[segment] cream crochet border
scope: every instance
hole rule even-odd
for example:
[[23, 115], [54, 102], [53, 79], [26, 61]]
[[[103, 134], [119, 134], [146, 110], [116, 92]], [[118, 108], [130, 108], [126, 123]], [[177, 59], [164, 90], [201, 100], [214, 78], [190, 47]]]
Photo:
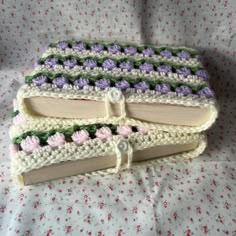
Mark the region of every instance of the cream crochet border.
[[41, 58], [45, 58], [52, 55], [71, 56], [79, 56], [80, 58], [89, 57], [87, 56], [96, 57], [94, 56], [101, 58], [108, 57], [112, 59], [121, 59], [125, 57], [129, 58], [142, 59], [151, 59], [158, 62], [163, 61], [167, 61], [171, 63], [174, 63], [178, 65], [195, 66], [202, 66], [202, 65], [196, 58], [192, 58], [188, 60], [181, 60], [180, 58], [172, 56], [171, 58], [163, 58], [162, 56], [156, 55], [150, 57], [146, 56], [141, 53], [139, 53], [133, 56], [128, 55], [124, 53], [120, 53], [114, 54], [107, 51], [98, 52], [94, 52], [90, 50], [85, 50], [81, 52], [69, 48], [65, 50], [64, 50], [57, 48], [50, 48], [45, 52], [44, 52]]
[[71, 76], [75, 76], [79, 73], [87, 74], [89, 76], [94, 76], [102, 74], [105, 74], [113, 76], [126, 76], [134, 79], [142, 77], [148, 80], [164, 80], [167, 82], [180, 82], [195, 86], [196, 85], [209, 84], [204, 79], [195, 75], [190, 75], [185, 78], [184, 76], [176, 74], [177, 73], [168, 73], [168, 75], [165, 75], [165, 73], [153, 72], [155, 71], [148, 73], [142, 72], [138, 69], [133, 69], [130, 73], [128, 70], [124, 69], [116, 68], [112, 70], [111, 71], [105, 68], [97, 67], [93, 69], [86, 67], [88, 68], [84, 68], [81, 66], [75, 66], [74, 68], [70, 68], [65, 66], [59, 65], [53, 66], [55, 67], [50, 67], [46, 65], [40, 65], [31, 73], [31, 77], [32, 76], [39, 73], [45, 72], [57, 74], [58, 73], [63, 73], [67, 74]]
[[35, 129], [46, 129], [47, 126], [60, 127], [69, 127], [73, 125], [77, 125], [97, 123], [108, 123], [124, 125], [123, 124], [138, 126], [141, 126], [153, 129], [171, 132], [181, 132], [194, 133], [203, 131], [210, 127], [216, 119], [218, 114], [218, 110], [215, 99], [200, 98], [200, 97], [194, 95], [186, 97], [176, 96], [175, 92], [168, 95], [160, 95], [158, 97], [156, 92], [149, 92], [140, 94], [134, 93], [126, 94], [125, 97], [126, 103], [144, 103], [142, 102], [151, 103], [158, 103], [191, 106], [206, 108], [210, 109], [211, 116], [205, 124], [196, 127], [188, 126], [167, 125], [155, 123], [144, 122], [134, 119], [126, 117], [125, 118], [119, 117], [109, 117], [89, 119], [70, 119], [56, 118], [33, 116], [27, 109], [24, 103], [24, 98], [40, 96], [69, 99], [90, 99], [100, 101], [105, 101], [106, 95], [109, 89], [105, 91], [101, 90], [77, 90], [70, 87], [61, 90], [50, 86], [45, 86], [42, 88], [32, 85], [24, 85], [19, 89], [17, 96], [17, 100], [20, 112], [25, 115], [30, 122], [23, 126], [24, 128], [20, 126], [14, 127], [10, 130], [10, 136], [11, 138], [19, 135], [23, 131], [22, 129], [30, 130]]
[[[14, 158], [11, 163], [11, 170], [13, 178], [16, 179], [24, 173], [26, 173], [34, 169], [36, 169], [53, 164], [59, 163], [64, 161], [84, 159], [108, 155], [112, 155], [116, 154], [115, 148], [118, 140], [119, 140], [119, 136], [114, 136], [113, 138], [105, 142], [99, 139], [93, 139], [88, 141], [84, 144], [79, 146], [74, 143], [67, 143], [61, 147], [53, 149], [49, 146], [40, 147], [31, 154], [27, 154], [23, 151], [20, 151], [15, 154]], [[140, 135], [140, 133], [134, 133], [129, 136], [128, 141], [132, 147], [134, 151], [141, 150], [159, 145], [172, 144], [184, 144], [199, 141], [199, 146], [195, 150], [163, 158], [166, 160], [160, 160], [158, 159], [150, 162], [154, 163], [167, 162], [171, 160], [176, 160], [196, 157], [198, 155], [205, 149], [206, 145], [206, 136], [203, 134], [173, 134], [162, 132], [151, 132], [146, 135]], [[111, 168], [105, 171], [99, 171], [99, 174], [104, 173], [114, 173], [116, 168]]]

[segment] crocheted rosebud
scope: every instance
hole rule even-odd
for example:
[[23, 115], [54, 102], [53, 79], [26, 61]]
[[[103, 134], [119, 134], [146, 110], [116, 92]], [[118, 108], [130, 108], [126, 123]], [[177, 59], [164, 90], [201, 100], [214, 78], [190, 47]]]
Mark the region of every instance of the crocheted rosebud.
[[172, 67], [169, 65], [162, 65], [158, 67], [157, 66], [157, 70], [158, 72], [168, 74], [170, 72], [172, 72]]
[[155, 52], [152, 48], [146, 48], [148, 49], [144, 49], [142, 53], [147, 56], [152, 56], [156, 53]]
[[73, 84], [76, 86], [77, 86], [81, 89], [86, 86], [89, 85], [89, 80], [86, 78], [80, 78], [76, 80], [75, 80]]
[[190, 58], [190, 53], [186, 51], [182, 51], [178, 53], [177, 56], [182, 60], [189, 60]]
[[149, 129], [145, 127], [142, 127], [138, 126], [137, 128], [138, 132], [139, 132], [145, 135], [146, 134], [149, 132]]
[[94, 68], [97, 67], [97, 62], [91, 59], [86, 59], [83, 64], [84, 67]]
[[176, 72], [177, 74], [182, 75], [185, 77], [188, 77], [186, 76], [191, 75], [191, 70], [187, 68], [183, 67], [184, 68], [177, 69]]
[[124, 50], [126, 54], [131, 55], [135, 55], [137, 53], [137, 49], [133, 47], [127, 47], [129, 48], [125, 48]]
[[122, 69], [128, 69], [126, 70], [131, 71], [133, 68], [133, 64], [130, 62], [123, 62], [119, 64], [119, 67]]
[[110, 128], [108, 127], [103, 127], [99, 129], [98, 129], [95, 134], [96, 137], [102, 140], [106, 140], [111, 138], [112, 136], [112, 132]]
[[40, 86], [46, 83], [47, 83], [48, 80], [46, 76], [39, 76], [35, 78], [32, 80], [32, 83], [37, 86]]
[[160, 52], [160, 55], [163, 57], [167, 58], [171, 58], [172, 57], [172, 53], [171, 52], [167, 50], [164, 50]]
[[125, 80], [121, 80], [123, 81], [119, 81], [115, 83], [115, 87], [121, 90], [121, 91], [125, 91], [126, 89], [130, 88], [130, 84]]
[[19, 150], [19, 145], [15, 144], [10, 144], [9, 150], [10, 148], [9, 152], [10, 150], [10, 158], [12, 159], [14, 156]]
[[20, 125], [25, 124], [27, 120], [26, 119], [24, 115], [20, 114], [16, 115], [13, 119], [13, 121], [12, 121], [14, 125]]
[[214, 93], [210, 88], [206, 87], [204, 88], [199, 91], [198, 92], [197, 94], [202, 97], [209, 97], [207, 98], [212, 97], [216, 96], [215, 95]]
[[88, 140], [90, 140], [90, 138], [89, 134], [86, 130], [82, 130], [80, 131], [75, 131], [77, 132], [73, 133], [72, 138], [73, 141], [78, 144], [81, 144]]
[[64, 77], [58, 77], [56, 78], [52, 81], [54, 85], [55, 84], [58, 88], [64, 88], [62, 87], [66, 84], [68, 84], [68, 79]]
[[99, 52], [103, 50], [104, 48], [104, 46], [100, 44], [96, 44], [91, 46], [91, 50], [94, 52]]
[[49, 137], [48, 136], [47, 143], [52, 147], [56, 147], [61, 146], [65, 144], [65, 136], [62, 134], [57, 132], [57, 133]]
[[75, 50], [80, 52], [86, 49], [86, 45], [83, 43], [77, 43], [75, 44], [71, 47]]
[[162, 93], [160, 94], [165, 94], [171, 91], [171, 88], [169, 84], [157, 84], [155, 88], [156, 91]]
[[196, 71], [195, 75], [196, 75], [205, 79], [206, 81], [209, 77], [208, 72], [205, 70], [199, 70], [197, 71]]
[[139, 68], [142, 72], [144, 72], [148, 73], [154, 70], [153, 64], [147, 63], [143, 63], [145, 64], [140, 65]]
[[182, 95], [186, 96], [192, 93], [192, 89], [190, 87], [186, 86], [179, 86], [181, 87], [177, 87], [176, 90], [175, 90], [178, 95]]
[[107, 69], [110, 70], [111, 70], [117, 66], [117, 64], [114, 60], [110, 59], [108, 59], [104, 61], [102, 65], [102, 67]]
[[63, 66], [68, 66], [69, 68], [73, 68], [74, 66], [78, 65], [77, 62], [77, 60], [75, 59], [67, 59], [69, 60], [65, 60], [63, 64], [65, 65]]
[[125, 137], [128, 137], [132, 132], [132, 128], [128, 125], [123, 125], [125, 126], [118, 126], [117, 128], [117, 132], [120, 136], [121, 135]]
[[32, 151], [40, 146], [40, 139], [36, 136], [27, 136], [26, 139], [23, 140], [20, 145], [23, 151], [25, 151], [27, 153], [31, 153]]
[[95, 85], [101, 89], [106, 89], [104, 88], [110, 87], [110, 81], [106, 79], [99, 79], [101, 80], [97, 80], [95, 83]]
[[113, 46], [109, 46], [108, 49], [109, 52], [115, 54], [121, 51], [121, 47], [118, 45], [111, 45]]
[[56, 58], [49, 58], [45, 60], [44, 64], [48, 66], [53, 67], [58, 64], [58, 59]]
[[134, 85], [134, 87], [135, 89], [140, 90], [143, 92], [144, 92], [150, 88], [149, 84], [144, 81], [143, 81], [141, 82], [140, 82]]
[[64, 41], [60, 41], [62, 42], [58, 42], [57, 47], [58, 48], [64, 50], [67, 48], [68, 48], [68, 43]]

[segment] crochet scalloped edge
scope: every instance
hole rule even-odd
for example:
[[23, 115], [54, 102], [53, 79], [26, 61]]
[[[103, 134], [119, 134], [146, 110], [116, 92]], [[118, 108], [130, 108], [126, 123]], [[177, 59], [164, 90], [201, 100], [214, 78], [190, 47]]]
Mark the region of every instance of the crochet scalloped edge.
[[[150, 166], [151, 167], [162, 164], [166, 164], [177, 161], [191, 159], [196, 157], [200, 155], [205, 149], [207, 145], [207, 139], [206, 134], [202, 133], [197, 135], [191, 140], [191, 137], [187, 136], [182, 140], [178, 139], [174, 143], [172, 138], [168, 144], [172, 143], [173, 144], [181, 143], [185, 143], [193, 141], [199, 141], [198, 147], [191, 151], [184, 152], [177, 154], [167, 156], [141, 162], [132, 163], [131, 167], [134, 167], [138, 170], [142, 168]], [[55, 163], [59, 163], [61, 161], [55, 162], [54, 158], [58, 156], [58, 154], [54, 152], [55, 153], [49, 155], [52, 161], [48, 163], [47, 161], [41, 162], [41, 165], [37, 165], [34, 160], [32, 162], [32, 156], [26, 156], [22, 155], [22, 158], [29, 158], [30, 162], [30, 169], [23, 165], [21, 168], [15, 169], [22, 161], [17, 160], [20, 156], [16, 156], [11, 163], [11, 171], [13, 180], [23, 185], [23, 178], [22, 174], [27, 172], [31, 170], [40, 168], [44, 166], [48, 166]], [[139, 150], [154, 146], [159, 145], [163, 143], [163, 137], [159, 140], [153, 140], [148, 144], [142, 141], [136, 145], [136, 150]], [[105, 170], [101, 170], [83, 174], [76, 176], [90, 176], [105, 175], [112, 174], [116, 173], [115, 168], [109, 168]], [[110, 150], [104, 153], [103, 155], [114, 153], [115, 155], [114, 149], [110, 146]], [[99, 156], [99, 152], [95, 152], [95, 154], [93, 149], [93, 156]], [[68, 144], [67, 147], [70, 148], [70, 146], [75, 144]], [[62, 151], [67, 149], [62, 147], [61, 152], [64, 152]], [[126, 170], [124, 169], [119, 172], [119, 174]], [[64, 154], [59, 155], [62, 159]], [[107, 147], [107, 141], [105, 146], [104, 144], [104, 148]], [[92, 151], [88, 148], [87, 150]], [[64, 161], [65, 157], [62, 161]], [[96, 141], [98, 140], [93, 140]]]
[[[30, 154], [28, 154], [23, 151], [19, 151], [15, 154], [13, 159], [11, 163], [13, 176], [22, 174], [34, 169], [36, 169], [53, 164], [59, 163], [64, 161], [75, 160], [90, 158], [102, 156], [109, 154], [115, 154], [115, 147], [120, 136], [119, 135], [113, 136], [113, 138], [104, 142], [97, 138], [88, 141], [82, 145], [77, 145], [72, 142], [66, 143], [62, 146], [53, 150], [49, 145], [37, 148]], [[159, 145], [172, 144], [184, 144], [193, 142], [202, 139], [204, 135], [202, 134], [173, 134], [165, 133], [151, 132], [146, 135], [142, 135], [134, 133], [129, 136], [127, 140], [132, 146], [133, 150], [141, 150]]]

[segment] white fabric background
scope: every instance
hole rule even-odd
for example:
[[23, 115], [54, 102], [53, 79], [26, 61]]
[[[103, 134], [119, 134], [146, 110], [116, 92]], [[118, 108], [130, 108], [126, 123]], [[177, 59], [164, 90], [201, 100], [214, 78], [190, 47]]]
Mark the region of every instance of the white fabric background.
[[[236, 115], [235, 94], [236, 78], [235, 74], [236, 62], [236, 0], [175, 0], [139, 0], [80, 1], [40, 0], [23, 1], [1, 0], [0, 13], [0, 144], [0, 235], [164, 235], [236, 235], [236, 185], [235, 181], [236, 155]], [[32, 71], [34, 64], [50, 42], [62, 39], [83, 39], [149, 43], [157, 45], [186, 45], [199, 49], [211, 76], [211, 83], [217, 94], [221, 110], [219, 119], [209, 132], [209, 146], [204, 154], [196, 160], [164, 165], [160, 167], [151, 167], [142, 171], [130, 170], [115, 176], [90, 178], [78, 176], [56, 181], [37, 186], [21, 188], [13, 184], [10, 175], [10, 161], [8, 153], [9, 138], [8, 131], [12, 109], [12, 101], [20, 84], [23, 83], [23, 77]]]

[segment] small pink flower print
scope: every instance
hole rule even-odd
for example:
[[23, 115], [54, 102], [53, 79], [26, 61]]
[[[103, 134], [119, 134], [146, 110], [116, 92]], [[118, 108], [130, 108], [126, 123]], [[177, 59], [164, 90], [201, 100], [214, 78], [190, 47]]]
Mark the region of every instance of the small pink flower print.
[[89, 133], [85, 130], [83, 130], [75, 132], [72, 136], [72, 140], [77, 144], [81, 144], [90, 139]]
[[143, 134], [144, 135], [146, 134], [151, 130], [147, 129], [149, 128], [143, 127], [138, 126], [137, 128], [139, 132]]
[[61, 146], [65, 144], [65, 136], [62, 134], [57, 132], [57, 133], [49, 137], [48, 136], [47, 143], [52, 147], [56, 147]]
[[31, 153], [32, 151], [40, 146], [40, 139], [36, 136], [27, 136], [29, 137], [25, 137], [27, 138], [23, 140], [20, 145], [21, 145], [22, 150], [26, 152], [27, 153]]
[[105, 140], [110, 139], [112, 137], [112, 133], [110, 128], [106, 127], [101, 127], [103, 128], [98, 129], [95, 134], [97, 138], [98, 138], [104, 141]]
[[125, 137], [128, 137], [132, 132], [132, 128], [130, 126], [126, 125], [122, 126], [118, 126], [117, 129], [117, 133]]
[[12, 121], [14, 125], [21, 125], [25, 124], [27, 120], [26, 119], [24, 115], [20, 114], [16, 115], [13, 119], [13, 121]]

